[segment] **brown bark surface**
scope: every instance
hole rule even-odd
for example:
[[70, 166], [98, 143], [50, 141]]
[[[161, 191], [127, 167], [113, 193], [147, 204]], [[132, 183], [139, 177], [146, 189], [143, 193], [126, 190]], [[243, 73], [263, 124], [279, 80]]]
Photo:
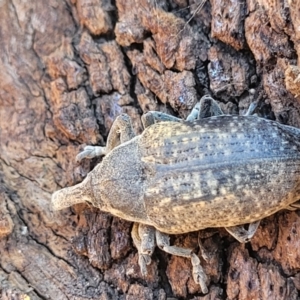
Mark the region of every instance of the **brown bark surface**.
[[[101, 212], [86, 205], [78, 205], [56, 213], [51, 210], [50, 197], [55, 190], [80, 182], [98, 161], [94, 160], [76, 164], [75, 155], [87, 144], [104, 145], [112, 122], [120, 113], [125, 112], [132, 117], [137, 135], [142, 131], [140, 117], [143, 112], [159, 110], [184, 118], [203, 94], [211, 94], [220, 104], [226, 113], [243, 114], [251, 102], [258, 101], [258, 115], [300, 128], [300, 61], [300, 5], [298, 0], [159, 0], [115, 0], [64, 0], [36, 1], [2, 0], [0, 4], [0, 284], [0, 299], [150, 299], [206, 299], [300, 299], [300, 213], [285, 211], [263, 220], [251, 243], [240, 245], [224, 229], [208, 230], [200, 235], [209, 260], [202, 262], [209, 279], [209, 294], [203, 295], [192, 279], [190, 260], [168, 255], [156, 249], [147, 277], [143, 278], [139, 270], [137, 252], [130, 237], [131, 223]], [[199, 256], [198, 233], [172, 236], [172, 243], [193, 248]]]

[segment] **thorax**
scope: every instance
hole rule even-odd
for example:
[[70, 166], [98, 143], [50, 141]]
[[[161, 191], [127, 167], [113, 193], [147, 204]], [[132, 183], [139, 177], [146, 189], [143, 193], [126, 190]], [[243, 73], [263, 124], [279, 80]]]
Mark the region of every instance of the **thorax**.
[[136, 137], [131, 140], [113, 149], [102, 161], [94, 181], [94, 185], [95, 197], [101, 198], [102, 205], [101, 209], [124, 219], [132, 221], [139, 221], [145, 219], [146, 217], [144, 210], [143, 196], [144, 192], [144, 182], [143, 171], [140, 162], [140, 156], [137, 145], [139, 137]]

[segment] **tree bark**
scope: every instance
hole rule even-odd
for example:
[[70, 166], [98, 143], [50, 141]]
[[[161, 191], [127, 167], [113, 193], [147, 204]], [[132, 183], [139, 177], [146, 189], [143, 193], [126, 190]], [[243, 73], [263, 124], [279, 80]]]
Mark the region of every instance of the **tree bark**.
[[[244, 114], [251, 102], [258, 102], [257, 115], [300, 128], [300, 70], [297, 59], [300, 55], [300, 3], [296, 0], [159, 0], [117, 0], [111, 3], [107, 0], [24, 1], [16, 0], [1, 0], [0, 5], [0, 183], [0, 299], [174, 299], [299, 299], [300, 281], [300, 217], [297, 211], [283, 211], [264, 220], [251, 242], [244, 245], [237, 243], [224, 229], [206, 230], [201, 234], [202, 242], [208, 254], [208, 261], [201, 261], [209, 278], [209, 293], [205, 296], [191, 278], [191, 265], [189, 260], [165, 254], [157, 249], [154, 253], [148, 276], [144, 279], [139, 270], [137, 253], [130, 236], [131, 223], [120, 219], [83, 204], [58, 212], [53, 212], [50, 203], [51, 194], [58, 189], [79, 183], [100, 160], [85, 161], [79, 165], [74, 158], [84, 145], [93, 144], [104, 145], [112, 122], [123, 111], [132, 117], [137, 135], [142, 131], [140, 115], [150, 110], [159, 110], [184, 118], [203, 94], [211, 94], [228, 114]], [[194, 248], [199, 257], [198, 232], [172, 237], [172, 243]]]

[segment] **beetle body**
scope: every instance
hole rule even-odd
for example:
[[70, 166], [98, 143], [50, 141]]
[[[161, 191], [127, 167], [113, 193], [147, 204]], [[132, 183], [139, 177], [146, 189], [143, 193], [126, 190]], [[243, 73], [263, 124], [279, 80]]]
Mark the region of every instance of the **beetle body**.
[[227, 227], [254, 222], [285, 208], [300, 199], [300, 130], [271, 121], [252, 116], [230, 116], [225, 115], [198, 120], [194, 123], [186, 122], [170, 122], [158, 123], [146, 128], [142, 134], [117, 147], [105, 156], [102, 162], [88, 176], [86, 180], [90, 181], [92, 193], [91, 200], [94, 206], [127, 220], [150, 225], [165, 233], [176, 234], [189, 232], [210, 227]]
[[[107, 140], [107, 147], [88, 146], [77, 156], [81, 159], [85, 157], [91, 158], [100, 155], [105, 155], [102, 161], [89, 173], [84, 181], [78, 185], [57, 191], [52, 196], [53, 209], [61, 209], [77, 203], [88, 202], [102, 210], [127, 220], [135, 222], [132, 231], [133, 241], [138, 251], [138, 261], [142, 275], [147, 276], [147, 267], [151, 262], [151, 256], [156, 245], [165, 252], [191, 259], [193, 279], [199, 284], [203, 293], [208, 293], [207, 277], [196, 254], [192, 250], [170, 245], [168, 234], [177, 234], [190, 232], [210, 227], [223, 227], [240, 242], [245, 243], [251, 239], [258, 227], [260, 220], [282, 209], [299, 207], [300, 189], [300, 130], [271, 121], [252, 116], [233, 116], [223, 115], [219, 106], [210, 96], [204, 96], [185, 121], [157, 112], [148, 113], [142, 118], [145, 129], [141, 135], [134, 137], [130, 118], [126, 115], [120, 115], [113, 124]], [[246, 231], [243, 223], [250, 225]]]

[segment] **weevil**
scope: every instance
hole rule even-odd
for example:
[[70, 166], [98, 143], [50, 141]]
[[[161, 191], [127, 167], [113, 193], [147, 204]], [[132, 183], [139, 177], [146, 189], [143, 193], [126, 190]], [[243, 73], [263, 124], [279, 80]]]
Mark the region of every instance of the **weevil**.
[[[55, 192], [52, 197], [53, 209], [62, 209], [81, 202], [87, 202], [104, 211], [133, 222], [132, 237], [138, 252], [141, 272], [145, 275], [156, 245], [167, 253], [190, 258], [192, 263], [194, 281], [199, 283], [204, 294], [208, 291], [206, 284], [207, 277], [201, 266], [199, 258], [192, 250], [170, 245], [169, 234], [180, 234], [212, 227], [223, 227], [239, 241], [243, 243], [248, 241], [254, 234], [258, 227], [260, 220], [282, 209], [294, 209], [299, 207], [300, 189], [300, 130], [277, 122], [260, 118], [249, 113], [244, 116], [225, 115], [215, 100], [205, 95], [185, 120], [157, 112], [149, 112], [141, 117], [145, 129], [141, 135], [135, 136], [129, 116], [125, 114], [118, 116], [113, 124], [107, 140], [107, 147], [88, 146], [77, 156], [78, 160], [100, 156], [104, 156], [103, 160], [93, 169], [81, 183]], [[247, 230], [243, 224], [250, 224]]]

